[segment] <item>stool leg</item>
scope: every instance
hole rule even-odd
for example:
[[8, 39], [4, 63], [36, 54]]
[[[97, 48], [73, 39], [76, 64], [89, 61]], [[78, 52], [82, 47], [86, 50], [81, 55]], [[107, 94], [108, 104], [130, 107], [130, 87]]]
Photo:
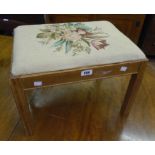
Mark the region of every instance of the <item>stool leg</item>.
[[28, 105], [27, 99], [24, 93], [24, 90], [22, 86], [21, 82], [19, 78], [12, 78], [10, 81], [11, 86], [13, 95], [15, 99], [16, 105], [20, 115], [20, 117], [23, 123], [25, 128], [28, 135], [31, 135], [32, 133], [32, 117], [29, 107], [29, 103]]
[[102, 79], [96, 79], [95, 82], [95, 87], [98, 88], [99, 88], [102, 82]]
[[133, 74], [131, 77], [127, 90], [124, 100], [124, 101], [121, 108], [120, 113], [121, 116], [126, 117], [128, 116], [129, 112], [134, 101], [136, 95], [140, 86], [143, 76], [144, 70], [146, 66], [146, 62], [142, 62], [140, 65], [140, 66], [139, 70], [137, 74]]

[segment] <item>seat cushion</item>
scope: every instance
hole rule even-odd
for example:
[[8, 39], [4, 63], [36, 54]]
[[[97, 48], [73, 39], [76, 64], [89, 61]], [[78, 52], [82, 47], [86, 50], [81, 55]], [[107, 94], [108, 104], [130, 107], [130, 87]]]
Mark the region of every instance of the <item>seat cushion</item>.
[[30, 25], [21, 26], [17, 27], [14, 31], [14, 39], [13, 54], [11, 74], [15, 75], [22, 75], [36, 73], [52, 71], [62, 70], [80, 67], [87, 66], [106, 64], [117, 63], [125, 61], [140, 60], [147, 59], [143, 53], [133, 42], [117, 29], [114, 25], [107, 21], [97, 21], [93, 22], [88, 22], [68, 23], [52, 24]]

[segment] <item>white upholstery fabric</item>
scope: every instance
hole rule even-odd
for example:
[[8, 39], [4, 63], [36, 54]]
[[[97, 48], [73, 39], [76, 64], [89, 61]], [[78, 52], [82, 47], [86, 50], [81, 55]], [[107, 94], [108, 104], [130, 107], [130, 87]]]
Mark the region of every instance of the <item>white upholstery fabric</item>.
[[[70, 23], [71, 27], [72, 28], [68, 28], [65, 24], [58, 25], [53, 24], [31, 25], [21, 26], [17, 27], [14, 31], [14, 42], [13, 51], [12, 68], [11, 73], [16, 76], [17, 75], [21, 75], [51, 71], [61, 70], [79, 67], [86, 66], [115, 63], [120, 62], [134, 60], [140, 60], [146, 58], [142, 51], [129, 39], [114, 26], [114, 25], [107, 21], [95, 21], [96, 22]], [[59, 33], [62, 29], [63, 34]], [[75, 25], [76, 29], [73, 29]]]

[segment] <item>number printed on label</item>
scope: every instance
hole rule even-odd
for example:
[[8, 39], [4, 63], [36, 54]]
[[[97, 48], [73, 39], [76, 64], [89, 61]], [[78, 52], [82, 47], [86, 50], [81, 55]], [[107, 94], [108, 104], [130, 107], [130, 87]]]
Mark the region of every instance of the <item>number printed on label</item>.
[[89, 70], [85, 70], [81, 71], [81, 76], [89, 76], [93, 74], [93, 70], [91, 69]]

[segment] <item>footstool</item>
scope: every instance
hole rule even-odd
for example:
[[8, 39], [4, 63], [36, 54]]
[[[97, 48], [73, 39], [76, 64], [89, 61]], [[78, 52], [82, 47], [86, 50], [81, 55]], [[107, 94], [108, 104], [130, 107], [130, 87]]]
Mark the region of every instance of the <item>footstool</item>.
[[147, 59], [141, 50], [128, 38], [122, 33], [111, 23], [107, 21], [95, 21], [93, 22], [83, 22], [69, 23], [51, 24], [31, 25], [19, 26], [14, 31], [14, 37], [13, 52], [11, 72], [10, 81], [12, 90], [20, 116], [24, 124], [26, 130], [30, 135], [32, 132], [33, 123], [28, 101], [27, 101], [25, 94], [26, 90], [56, 85], [66, 84], [81, 81], [93, 80], [131, 74], [131, 77], [124, 101], [121, 108], [120, 113], [122, 117], [127, 116], [142, 79], [143, 72], [147, 62]]

